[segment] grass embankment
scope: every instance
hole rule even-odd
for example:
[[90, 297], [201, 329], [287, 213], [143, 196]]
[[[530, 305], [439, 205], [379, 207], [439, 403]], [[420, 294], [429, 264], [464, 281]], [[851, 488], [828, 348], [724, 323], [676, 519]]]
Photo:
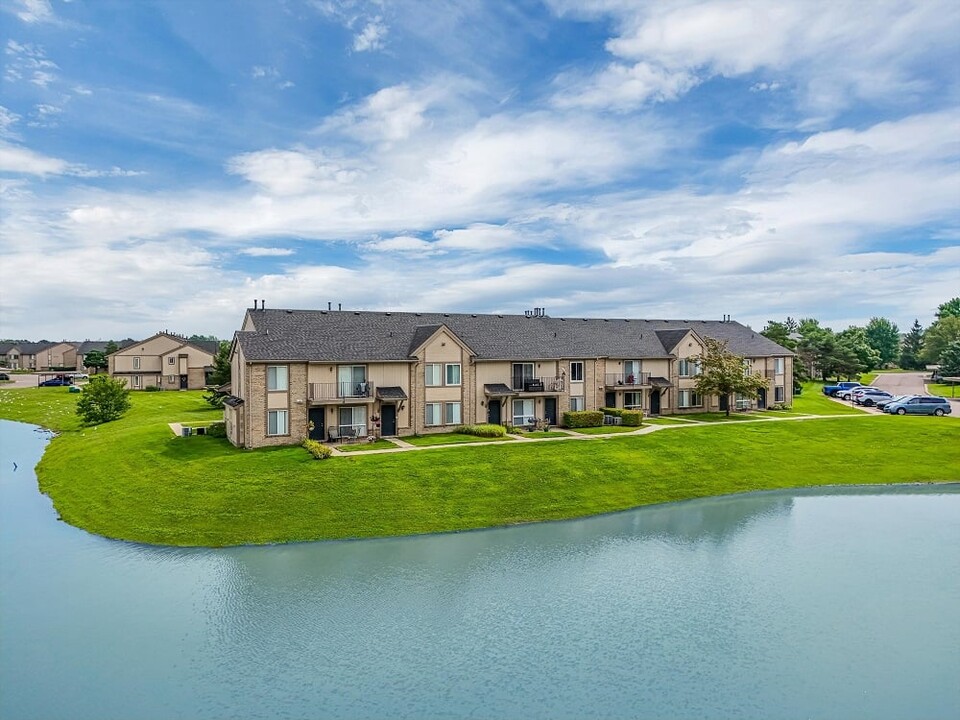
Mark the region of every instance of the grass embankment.
[[439, 433], [419, 436], [409, 436], [402, 439], [412, 445], [422, 447], [470, 443], [497, 442], [509, 441], [515, 439], [509, 436], [499, 437], [484, 437], [462, 433]]
[[949, 398], [953, 397], [960, 398], [960, 384], [927, 383], [926, 388], [927, 392], [932, 395], [941, 396]]
[[351, 456], [316, 462], [300, 446], [240, 452], [225, 440], [206, 437], [175, 438], [166, 423], [212, 419], [220, 414], [205, 405], [197, 393], [134, 393], [132, 409], [124, 419], [95, 428], [81, 428], [73, 410], [77, 398], [58, 388], [0, 391], [0, 416], [42, 425], [63, 433], [52, 441], [38, 468], [40, 483], [65, 521], [100, 535], [149, 543], [212, 546], [425, 533], [575, 517], [676, 500], [754, 490], [835, 484], [960, 481], [960, 423], [948, 418], [875, 416], [758, 423], [721, 423], [669, 428], [647, 435], [573, 442], [509, 443], [421, 452]]

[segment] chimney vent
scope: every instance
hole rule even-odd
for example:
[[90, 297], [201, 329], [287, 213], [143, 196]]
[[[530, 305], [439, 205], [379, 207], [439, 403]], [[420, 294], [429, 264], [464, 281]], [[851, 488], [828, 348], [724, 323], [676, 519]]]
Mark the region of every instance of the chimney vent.
[[332, 302], [328, 301], [328, 311], [332, 310]]
[[254, 308], [252, 309], [258, 309], [258, 301], [256, 298], [254, 301]]
[[342, 311], [342, 303], [338, 303], [338, 311]]
[[265, 300], [263, 299], [261, 299], [261, 310], [265, 310]]

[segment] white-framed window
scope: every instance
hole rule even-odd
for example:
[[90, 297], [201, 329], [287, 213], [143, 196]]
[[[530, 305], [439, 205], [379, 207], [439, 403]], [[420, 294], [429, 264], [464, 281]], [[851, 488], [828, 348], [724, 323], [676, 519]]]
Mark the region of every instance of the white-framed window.
[[267, 391], [286, 391], [288, 388], [288, 370], [287, 366], [268, 366], [267, 371]]
[[452, 425], [457, 425], [461, 423], [461, 402], [449, 402], [444, 404], [444, 414], [445, 424]]
[[678, 394], [678, 408], [702, 407], [702, 399], [699, 394], [692, 390], [680, 390]]
[[774, 391], [775, 398], [775, 402], [785, 402], [785, 390], [784, 386], [775, 386]]
[[366, 378], [366, 366], [362, 365], [346, 365], [344, 366], [338, 366], [337, 374], [338, 378], [338, 397], [344, 397], [348, 398], [357, 397], [369, 397], [371, 390]]
[[534, 379], [534, 363], [514, 363], [512, 366], [512, 384], [513, 389], [518, 390], [524, 389], [525, 384]]
[[700, 363], [694, 359], [681, 359], [679, 362], [679, 368], [678, 372], [680, 377], [693, 377], [701, 374], [701, 370]]
[[176, 382], [177, 376], [172, 374], [167, 376], [168, 378], [168, 383], [172, 383], [171, 384]]
[[752, 362], [747, 359], [743, 359], [743, 373], [744, 377], [748, 377], [753, 374], [752, 367]]
[[174, 365], [176, 360], [174, 356], [169, 356], [168, 359], [168, 365]]
[[741, 393], [735, 393], [735, 408], [738, 410], [742, 410], [750, 408], [752, 398], [748, 396]]
[[641, 383], [641, 362], [637, 360], [628, 360], [623, 363], [624, 373], [624, 382], [627, 384], [637, 384]]
[[449, 386], [459, 386], [461, 383], [461, 363], [451, 363], [445, 365], [445, 384]]
[[134, 375], [136, 376], [133, 376], [133, 387], [138, 389], [142, 387], [142, 377], [138, 375]]
[[272, 410], [267, 412], [267, 435], [275, 436], [288, 434], [288, 411], [284, 410]]
[[783, 374], [785, 370], [785, 362], [784, 358], [780, 357], [774, 359], [774, 374]]
[[347, 406], [339, 408], [338, 415], [340, 437], [365, 437], [367, 434], [366, 419], [366, 408], [363, 406]]
[[570, 382], [582, 382], [584, 378], [584, 363], [581, 361], [570, 361]]
[[516, 426], [522, 426], [533, 422], [535, 418], [535, 413], [534, 409], [535, 405], [534, 400], [530, 399], [515, 399], [513, 402], [513, 407], [512, 424]]
[[584, 396], [570, 396], [570, 407], [571, 411], [581, 411], [585, 408]]
[[642, 392], [626, 392], [624, 395], [624, 407], [630, 409], [638, 409], [642, 408]]
[[442, 385], [442, 363], [425, 363], [425, 386], [429, 387], [433, 387]]
[[442, 403], [425, 403], [425, 424], [428, 426], [433, 426], [442, 424], [441, 416], [442, 408]]
[[140, 356], [134, 356], [133, 359], [133, 369], [140, 369], [141, 367], [141, 360]]

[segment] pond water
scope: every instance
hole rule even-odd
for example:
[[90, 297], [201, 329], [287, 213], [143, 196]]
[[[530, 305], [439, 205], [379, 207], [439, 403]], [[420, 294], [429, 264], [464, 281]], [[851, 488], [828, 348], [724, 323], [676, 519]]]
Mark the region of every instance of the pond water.
[[33, 471], [47, 437], [30, 426], [0, 421], [0, 717], [9, 720], [194, 718], [451, 717], [570, 718], [688, 717], [693, 718], [955, 718], [960, 705], [960, 485], [774, 492], [665, 505], [583, 520], [429, 537], [220, 549], [159, 548], [104, 540], [58, 522], [49, 500], [38, 492]]

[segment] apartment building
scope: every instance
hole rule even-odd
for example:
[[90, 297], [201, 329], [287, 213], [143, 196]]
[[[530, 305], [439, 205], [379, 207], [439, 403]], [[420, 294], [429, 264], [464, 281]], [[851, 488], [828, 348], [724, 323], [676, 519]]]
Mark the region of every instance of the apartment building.
[[218, 350], [218, 343], [214, 341], [191, 341], [171, 333], [161, 332], [149, 338], [132, 344], [108, 355], [108, 373], [112, 377], [124, 380], [130, 389], [141, 390], [151, 387], [165, 390], [203, 389], [208, 383], [208, 377], [213, 368], [213, 359]]
[[397, 436], [445, 431], [466, 423], [528, 424], [534, 418], [558, 425], [565, 411], [612, 407], [641, 409], [650, 416], [722, 409], [718, 397], [700, 397], [693, 389], [699, 369], [694, 359], [703, 352], [705, 337], [725, 341], [731, 351], [745, 357], [745, 372], [760, 371], [769, 381], [770, 391], [755, 399], [737, 398], [737, 409], [764, 407], [773, 402], [792, 403], [792, 352], [735, 321], [556, 318], [538, 312], [516, 315], [289, 310], [249, 308], [231, 346], [232, 390], [223, 414], [231, 443], [247, 448], [298, 443], [306, 437], [323, 440], [351, 436]]

